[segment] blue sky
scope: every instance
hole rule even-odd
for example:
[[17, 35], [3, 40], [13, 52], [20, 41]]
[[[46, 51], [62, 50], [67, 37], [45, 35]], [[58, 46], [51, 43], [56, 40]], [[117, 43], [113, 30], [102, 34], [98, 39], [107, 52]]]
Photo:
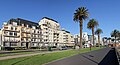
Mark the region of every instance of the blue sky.
[[120, 0], [0, 0], [0, 26], [2, 27], [3, 22], [7, 21], [11, 18], [21, 18], [29, 20], [36, 22], [37, 22], [42, 19], [41, 18], [46, 16], [47, 17], [57, 20], [60, 24], [62, 28], [64, 28], [69, 31], [73, 34], [78, 34], [79, 32], [79, 24], [74, 22], [73, 19], [73, 15], [75, 11], [78, 7], [85, 6], [89, 11], [90, 15], [89, 19], [86, 20], [84, 21], [83, 28], [83, 32], [89, 32], [87, 33], [91, 34], [91, 30], [87, 29], [87, 24], [89, 20], [90, 19], [92, 18], [96, 19], [99, 23], [99, 27], [97, 27], [102, 29], [104, 33], [103, 32], [102, 36], [110, 36], [111, 31], [115, 29], [116, 29], [120, 30]]

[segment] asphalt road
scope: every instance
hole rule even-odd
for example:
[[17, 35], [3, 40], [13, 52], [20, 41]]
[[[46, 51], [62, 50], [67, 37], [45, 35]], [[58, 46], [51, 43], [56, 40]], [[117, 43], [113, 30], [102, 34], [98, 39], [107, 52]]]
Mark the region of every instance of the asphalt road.
[[[111, 48], [106, 48], [102, 49], [90, 52], [76, 55], [74, 56], [59, 60], [58, 60], [44, 64], [45, 65], [118, 65], [111, 62], [111, 58], [109, 58], [109, 56], [113, 56], [111, 55], [113, 54], [110, 55], [110, 53], [108, 57], [108, 55], [109, 52], [111, 51], [112, 52]], [[104, 58], [105, 62], [101, 60], [103, 60]], [[110, 61], [112, 64], [109, 64]], [[117, 63], [117, 61], [114, 62]]]

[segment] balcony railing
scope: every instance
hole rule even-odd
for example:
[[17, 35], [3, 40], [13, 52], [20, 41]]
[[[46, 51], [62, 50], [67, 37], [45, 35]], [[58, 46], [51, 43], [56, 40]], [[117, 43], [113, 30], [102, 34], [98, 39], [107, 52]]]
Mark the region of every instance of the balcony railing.
[[17, 38], [21, 36], [19, 35], [15, 36], [17, 35], [11, 35], [5, 34], [2, 36], [9, 37], [16, 37]]
[[14, 32], [20, 32], [20, 30], [15, 30], [7, 29], [3, 29], [3, 31], [7, 31]]
[[21, 40], [4, 40], [4, 42], [19, 42]]

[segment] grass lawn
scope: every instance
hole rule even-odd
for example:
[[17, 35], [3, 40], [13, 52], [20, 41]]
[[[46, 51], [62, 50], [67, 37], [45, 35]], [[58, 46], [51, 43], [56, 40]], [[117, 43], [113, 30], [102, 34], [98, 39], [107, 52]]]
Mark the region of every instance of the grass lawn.
[[[23, 51], [17, 50], [9, 51], [12, 53], [0, 54], [0, 57], [7, 56], [19, 55], [24, 54], [31, 54], [38, 52], [42, 52], [42, 50], [36, 49], [38, 50], [28, 51]], [[35, 52], [35, 51], [36, 51], [37, 52]]]
[[[57, 52], [45, 54], [41, 54], [33, 56], [27, 57], [18, 58], [5, 60], [0, 61], [0, 65], [41, 65], [45, 63], [52, 62], [50, 61], [57, 60], [58, 59], [67, 57], [72, 56], [76, 54], [88, 52], [90, 51], [89, 48], [84, 48], [86, 49], [76, 50], [68, 50], [60, 52]], [[101, 48], [95, 47], [91, 49], [94, 50], [100, 49]]]
[[4, 54], [0, 54], [0, 57], [7, 56], [19, 55], [24, 54], [31, 54], [35, 52], [18, 52], [16, 53], [12, 53]]

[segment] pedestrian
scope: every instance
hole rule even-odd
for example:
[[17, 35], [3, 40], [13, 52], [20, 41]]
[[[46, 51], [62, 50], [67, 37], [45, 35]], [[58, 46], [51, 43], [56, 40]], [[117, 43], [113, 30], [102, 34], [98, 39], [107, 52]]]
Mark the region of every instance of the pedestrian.
[[91, 50], [92, 45], [90, 43], [89, 48], [90, 46], [90, 52]]

